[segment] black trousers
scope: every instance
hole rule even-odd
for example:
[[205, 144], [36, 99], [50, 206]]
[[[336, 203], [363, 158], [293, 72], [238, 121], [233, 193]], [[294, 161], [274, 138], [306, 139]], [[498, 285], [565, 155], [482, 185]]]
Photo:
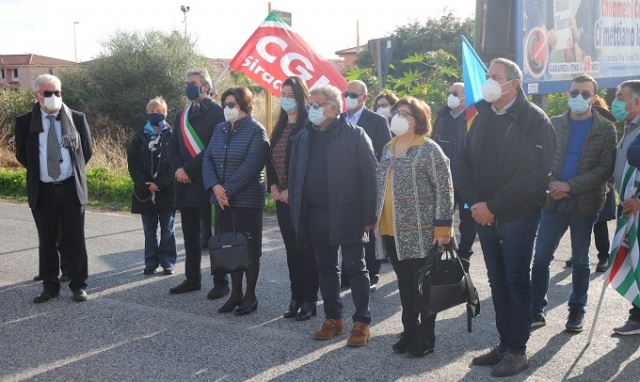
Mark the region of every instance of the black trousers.
[[393, 236], [382, 236], [392, 265], [397, 277], [398, 287], [402, 308], [402, 321], [404, 332], [410, 333], [416, 331], [419, 326], [423, 327], [427, 335], [434, 336], [435, 328], [436, 315], [426, 315], [418, 313], [414, 308], [415, 304], [415, 273], [424, 265], [425, 259], [420, 258], [414, 259], [399, 260]]
[[[194, 207], [194, 208], [180, 208], [182, 230], [184, 239], [185, 255], [185, 275], [188, 282], [197, 285], [201, 285], [201, 260], [202, 256], [201, 241], [201, 220], [204, 219], [210, 222], [211, 216], [211, 207], [201, 208]], [[213, 280], [214, 286], [227, 286], [229, 282], [227, 274], [213, 274]]]
[[476, 235], [475, 223], [469, 206], [465, 207], [465, 203], [457, 190], [454, 190], [454, 204], [457, 204], [460, 218], [460, 223], [458, 228], [460, 233], [460, 242], [458, 245], [458, 255], [464, 259], [469, 260], [473, 252], [472, 248]]
[[[58, 277], [61, 263], [65, 265], [65, 273], [70, 279], [69, 288], [73, 290], [85, 289], [88, 276], [88, 267], [84, 228], [85, 218], [85, 209], [78, 199], [74, 178], [72, 177], [55, 186], [50, 183], [40, 183], [40, 190], [36, 207], [31, 211], [37, 227], [39, 239], [39, 273], [43, 280], [43, 288], [53, 293], [59, 293], [60, 285]], [[62, 245], [58, 256], [58, 243]]]
[[609, 259], [610, 242], [607, 221], [599, 221], [594, 224], [593, 231], [594, 236], [596, 249], [598, 250], [598, 259]]
[[313, 248], [310, 243], [303, 249], [298, 250], [296, 236], [291, 217], [291, 213], [289, 204], [281, 202], [276, 202], [276, 209], [279, 227], [285, 246], [289, 276], [291, 284], [291, 299], [306, 302], [316, 302], [319, 288], [319, 277]]

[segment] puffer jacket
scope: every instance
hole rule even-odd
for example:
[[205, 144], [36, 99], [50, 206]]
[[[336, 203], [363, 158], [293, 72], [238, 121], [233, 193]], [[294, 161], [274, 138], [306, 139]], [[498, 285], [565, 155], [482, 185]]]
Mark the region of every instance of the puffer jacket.
[[[567, 181], [571, 189], [570, 194], [577, 197], [578, 216], [587, 218], [594, 216], [603, 208], [606, 198], [606, 184], [613, 174], [616, 154], [616, 143], [615, 118], [608, 111], [598, 107], [592, 107], [593, 123], [583, 143], [577, 175]], [[556, 149], [552, 165], [551, 182], [560, 180], [570, 134], [569, 110], [561, 115], [551, 119], [556, 133]], [[551, 196], [547, 196], [547, 203], [544, 209], [551, 210], [555, 207], [555, 201]]]
[[[392, 180], [393, 220], [395, 244], [399, 260], [418, 258], [425, 258], [433, 245], [434, 228], [439, 227], [453, 229], [453, 187], [448, 158], [434, 141], [425, 137], [424, 144], [411, 147], [394, 159], [390, 147], [394, 140], [384, 147], [377, 171], [377, 203], [376, 214], [378, 223], [381, 216], [390, 170]], [[384, 255], [380, 232], [376, 236], [376, 257], [381, 259]]]

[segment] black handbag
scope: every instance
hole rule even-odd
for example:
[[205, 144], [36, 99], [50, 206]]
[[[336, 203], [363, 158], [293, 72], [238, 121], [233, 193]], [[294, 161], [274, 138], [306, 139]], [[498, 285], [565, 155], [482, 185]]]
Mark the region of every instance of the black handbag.
[[468, 272], [462, 266], [461, 259], [457, 256], [453, 242], [441, 247], [434, 245], [428, 255], [422, 268], [416, 273], [415, 302], [415, 310], [422, 314], [435, 314], [465, 303], [467, 307], [467, 331], [472, 332], [471, 318], [479, 316], [480, 310], [480, 303], [477, 291]]
[[[210, 238], [208, 242], [211, 266], [211, 273], [225, 274], [249, 270], [258, 268], [259, 264], [259, 260], [255, 254], [253, 247], [252, 237], [249, 232], [239, 231], [234, 213], [231, 207], [227, 207], [220, 215], [218, 223], [220, 228], [220, 232]], [[223, 213], [231, 213], [233, 230], [229, 232], [223, 232]]]

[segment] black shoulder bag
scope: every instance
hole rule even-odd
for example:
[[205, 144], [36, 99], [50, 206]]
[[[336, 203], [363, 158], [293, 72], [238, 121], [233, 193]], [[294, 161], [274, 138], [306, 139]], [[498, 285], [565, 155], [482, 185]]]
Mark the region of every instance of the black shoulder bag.
[[477, 291], [473, 284], [469, 273], [464, 270], [460, 259], [456, 254], [453, 242], [441, 247], [434, 245], [426, 258], [425, 263], [416, 274], [416, 287], [415, 310], [422, 314], [434, 314], [465, 303], [467, 307], [467, 331], [472, 332], [472, 318], [478, 316], [480, 312], [480, 302]]

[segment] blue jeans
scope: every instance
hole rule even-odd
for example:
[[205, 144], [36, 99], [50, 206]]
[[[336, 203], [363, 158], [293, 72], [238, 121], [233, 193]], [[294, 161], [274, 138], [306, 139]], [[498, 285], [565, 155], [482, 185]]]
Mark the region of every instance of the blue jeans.
[[[165, 269], [170, 268], [174, 268], [177, 257], [177, 251], [175, 233], [175, 210], [161, 210], [154, 214], [141, 214], [145, 239], [145, 269], [155, 269], [160, 265]], [[157, 233], [158, 227], [158, 222], [160, 225], [160, 239], [159, 242]]]
[[369, 307], [370, 291], [369, 275], [366, 268], [364, 248], [362, 243], [337, 246], [329, 244], [329, 214], [324, 212], [309, 213], [309, 231], [319, 273], [319, 284], [324, 306], [326, 319], [338, 319], [343, 317], [343, 306], [340, 294], [340, 267], [338, 249], [341, 248], [343, 260], [344, 272], [346, 272], [349, 279], [353, 300], [356, 311], [353, 316], [353, 322], [361, 322], [369, 325], [371, 318]]
[[550, 211], [544, 210], [541, 217], [538, 232], [533, 263], [531, 280], [533, 297], [533, 313], [543, 313], [548, 303], [547, 294], [550, 282], [550, 264], [561, 239], [568, 228], [570, 228], [571, 241], [572, 279], [572, 291], [568, 304], [570, 310], [576, 310], [584, 312], [587, 301], [587, 295], [590, 279], [590, 272], [589, 251], [593, 227], [597, 219], [597, 215], [587, 218], [578, 217], [577, 206], [577, 201], [575, 197], [556, 200], [554, 209]]
[[522, 220], [495, 223], [488, 226], [476, 225], [476, 230], [478, 234], [483, 252], [489, 280], [496, 318], [496, 325], [500, 338], [500, 344], [507, 347], [510, 352], [518, 354], [524, 354], [530, 333], [531, 307], [530, 267], [538, 220]]

